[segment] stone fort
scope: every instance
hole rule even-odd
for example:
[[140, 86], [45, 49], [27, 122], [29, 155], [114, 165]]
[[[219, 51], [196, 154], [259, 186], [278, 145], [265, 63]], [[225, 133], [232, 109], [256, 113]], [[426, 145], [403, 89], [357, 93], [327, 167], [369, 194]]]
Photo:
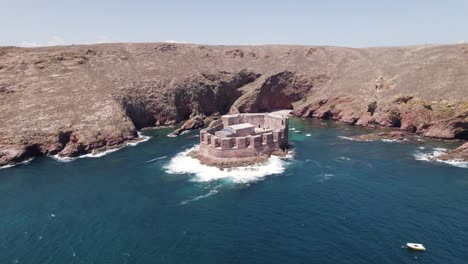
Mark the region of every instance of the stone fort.
[[247, 161], [262, 156], [268, 156], [275, 152], [279, 152], [288, 146], [288, 117], [280, 114], [264, 113], [244, 113], [242, 114], [224, 115], [218, 120], [213, 121], [209, 127], [200, 131], [200, 146], [198, 155], [202, 161], [210, 159], [216, 163], [230, 161]]

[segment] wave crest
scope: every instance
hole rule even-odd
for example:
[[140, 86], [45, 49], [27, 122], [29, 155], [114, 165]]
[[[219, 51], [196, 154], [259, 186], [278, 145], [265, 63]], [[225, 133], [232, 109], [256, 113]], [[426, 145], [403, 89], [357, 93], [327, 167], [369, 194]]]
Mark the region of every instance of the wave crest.
[[425, 153], [418, 151], [412, 156], [414, 156], [416, 160], [431, 162], [436, 162], [443, 163], [454, 166], [462, 168], [468, 168], [468, 162], [467, 162], [460, 160], [446, 160], [438, 159], [438, 157], [443, 155], [446, 154], [447, 149], [441, 148], [434, 148], [432, 152]]
[[17, 166], [23, 164], [27, 164], [33, 160], [35, 158], [31, 158], [27, 159], [21, 162], [13, 164], [9, 164], [2, 166], [0, 166], [0, 169], [5, 169]]
[[200, 163], [198, 159], [189, 156], [188, 153], [197, 149], [199, 145], [192, 147], [179, 153], [170, 160], [168, 164], [164, 166], [166, 173], [171, 174], [190, 174], [194, 175], [193, 181], [200, 182], [207, 182], [219, 180], [228, 180], [237, 183], [245, 183], [258, 181], [269, 175], [280, 174], [284, 172], [288, 163], [287, 161], [276, 156], [271, 156], [267, 162], [253, 165], [234, 168], [222, 169], [215, 167], [205, 165]]
[[130, 146], [132, 147], [144, 142], [148, 141], [151, 137], [150, 136], [146, 136], [138, 132], [138, 141], [132, 142], [128, 142], [123, 146], [116, 148], [111, 149], [104, 151], [98, 152], [96, 153], [94, 152], [76, 157], [60, 157], [57, 153], [57, 155], [50, 156], [54, 159], [60, 162], [70, 162], [77, 159], [82, 158], [99, 158], [104, 156], [113, 152], [115, 152], [125, 147]]

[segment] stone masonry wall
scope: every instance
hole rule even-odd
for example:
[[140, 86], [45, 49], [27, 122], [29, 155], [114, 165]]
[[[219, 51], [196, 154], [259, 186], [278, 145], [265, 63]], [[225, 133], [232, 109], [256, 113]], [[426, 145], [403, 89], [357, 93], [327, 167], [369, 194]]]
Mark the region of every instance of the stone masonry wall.
[[[287, 117], [283, 117], [271, 114], [238, 114], [236, 115], [228, 115], [221, 117], [222, 125], [218, 123], [200, 131], [200, 145], [199, 154], [210, 157], [223, 158], [238, 158], [255, 157], [261, 155], [269, 155], [273, 152], [279, 149], [288, 143], [288, 121]], [[214, 133], [224, 127], [242, 123], [250, 123], [256, 127], [273, 129], [273, 131], [263, 133], [255, 135], [250, 135], [243, 137], [231, 137], [227, 138], [214, 136]]]

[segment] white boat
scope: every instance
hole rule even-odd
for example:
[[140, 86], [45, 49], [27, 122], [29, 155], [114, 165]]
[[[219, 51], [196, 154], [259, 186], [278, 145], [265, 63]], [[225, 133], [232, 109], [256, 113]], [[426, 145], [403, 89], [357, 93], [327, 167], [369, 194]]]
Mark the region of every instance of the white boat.
[[408, 248], [419, 251], [424, 251], [426, 250], [424, 246], [422, 244], [414, 243], [408, 243], [406, 244]]

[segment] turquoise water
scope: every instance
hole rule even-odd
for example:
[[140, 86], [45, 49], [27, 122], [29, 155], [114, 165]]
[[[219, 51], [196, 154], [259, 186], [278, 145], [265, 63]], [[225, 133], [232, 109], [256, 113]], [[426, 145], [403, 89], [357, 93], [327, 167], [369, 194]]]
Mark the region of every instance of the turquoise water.
[[[179, 154], [197, 143], [196, 131], [174, 138], [167, 137], [169, 129], [144, 132], [152, 139], [136, 146], [125, 148], [100, 158], [83, 158], [68, 163], [44, 157], [20, 166], [0, 170], [0, 263], [282, 263], [467, 263], [468, 253], [468, 169], [445, 164], [416, 160], [415, 156], [431, 153], [436, 148], [452, 148], [457, 144], [438, 141], [404, 142], [355, 142], [338, 137], [369, 133], [366, 129], [322, 121], [292, 119], [290, 123], [298, 132], [291, 131], [290, 138], [295, 147], [295, 157], [285, 160], [274, 159], [263, 167], [237, 171], [208, 171]], [[407, 242], [424, 243], [427, 252], [412, 252], [402, 247]], [[182, 172], [195, 170], [197, 174]]]

